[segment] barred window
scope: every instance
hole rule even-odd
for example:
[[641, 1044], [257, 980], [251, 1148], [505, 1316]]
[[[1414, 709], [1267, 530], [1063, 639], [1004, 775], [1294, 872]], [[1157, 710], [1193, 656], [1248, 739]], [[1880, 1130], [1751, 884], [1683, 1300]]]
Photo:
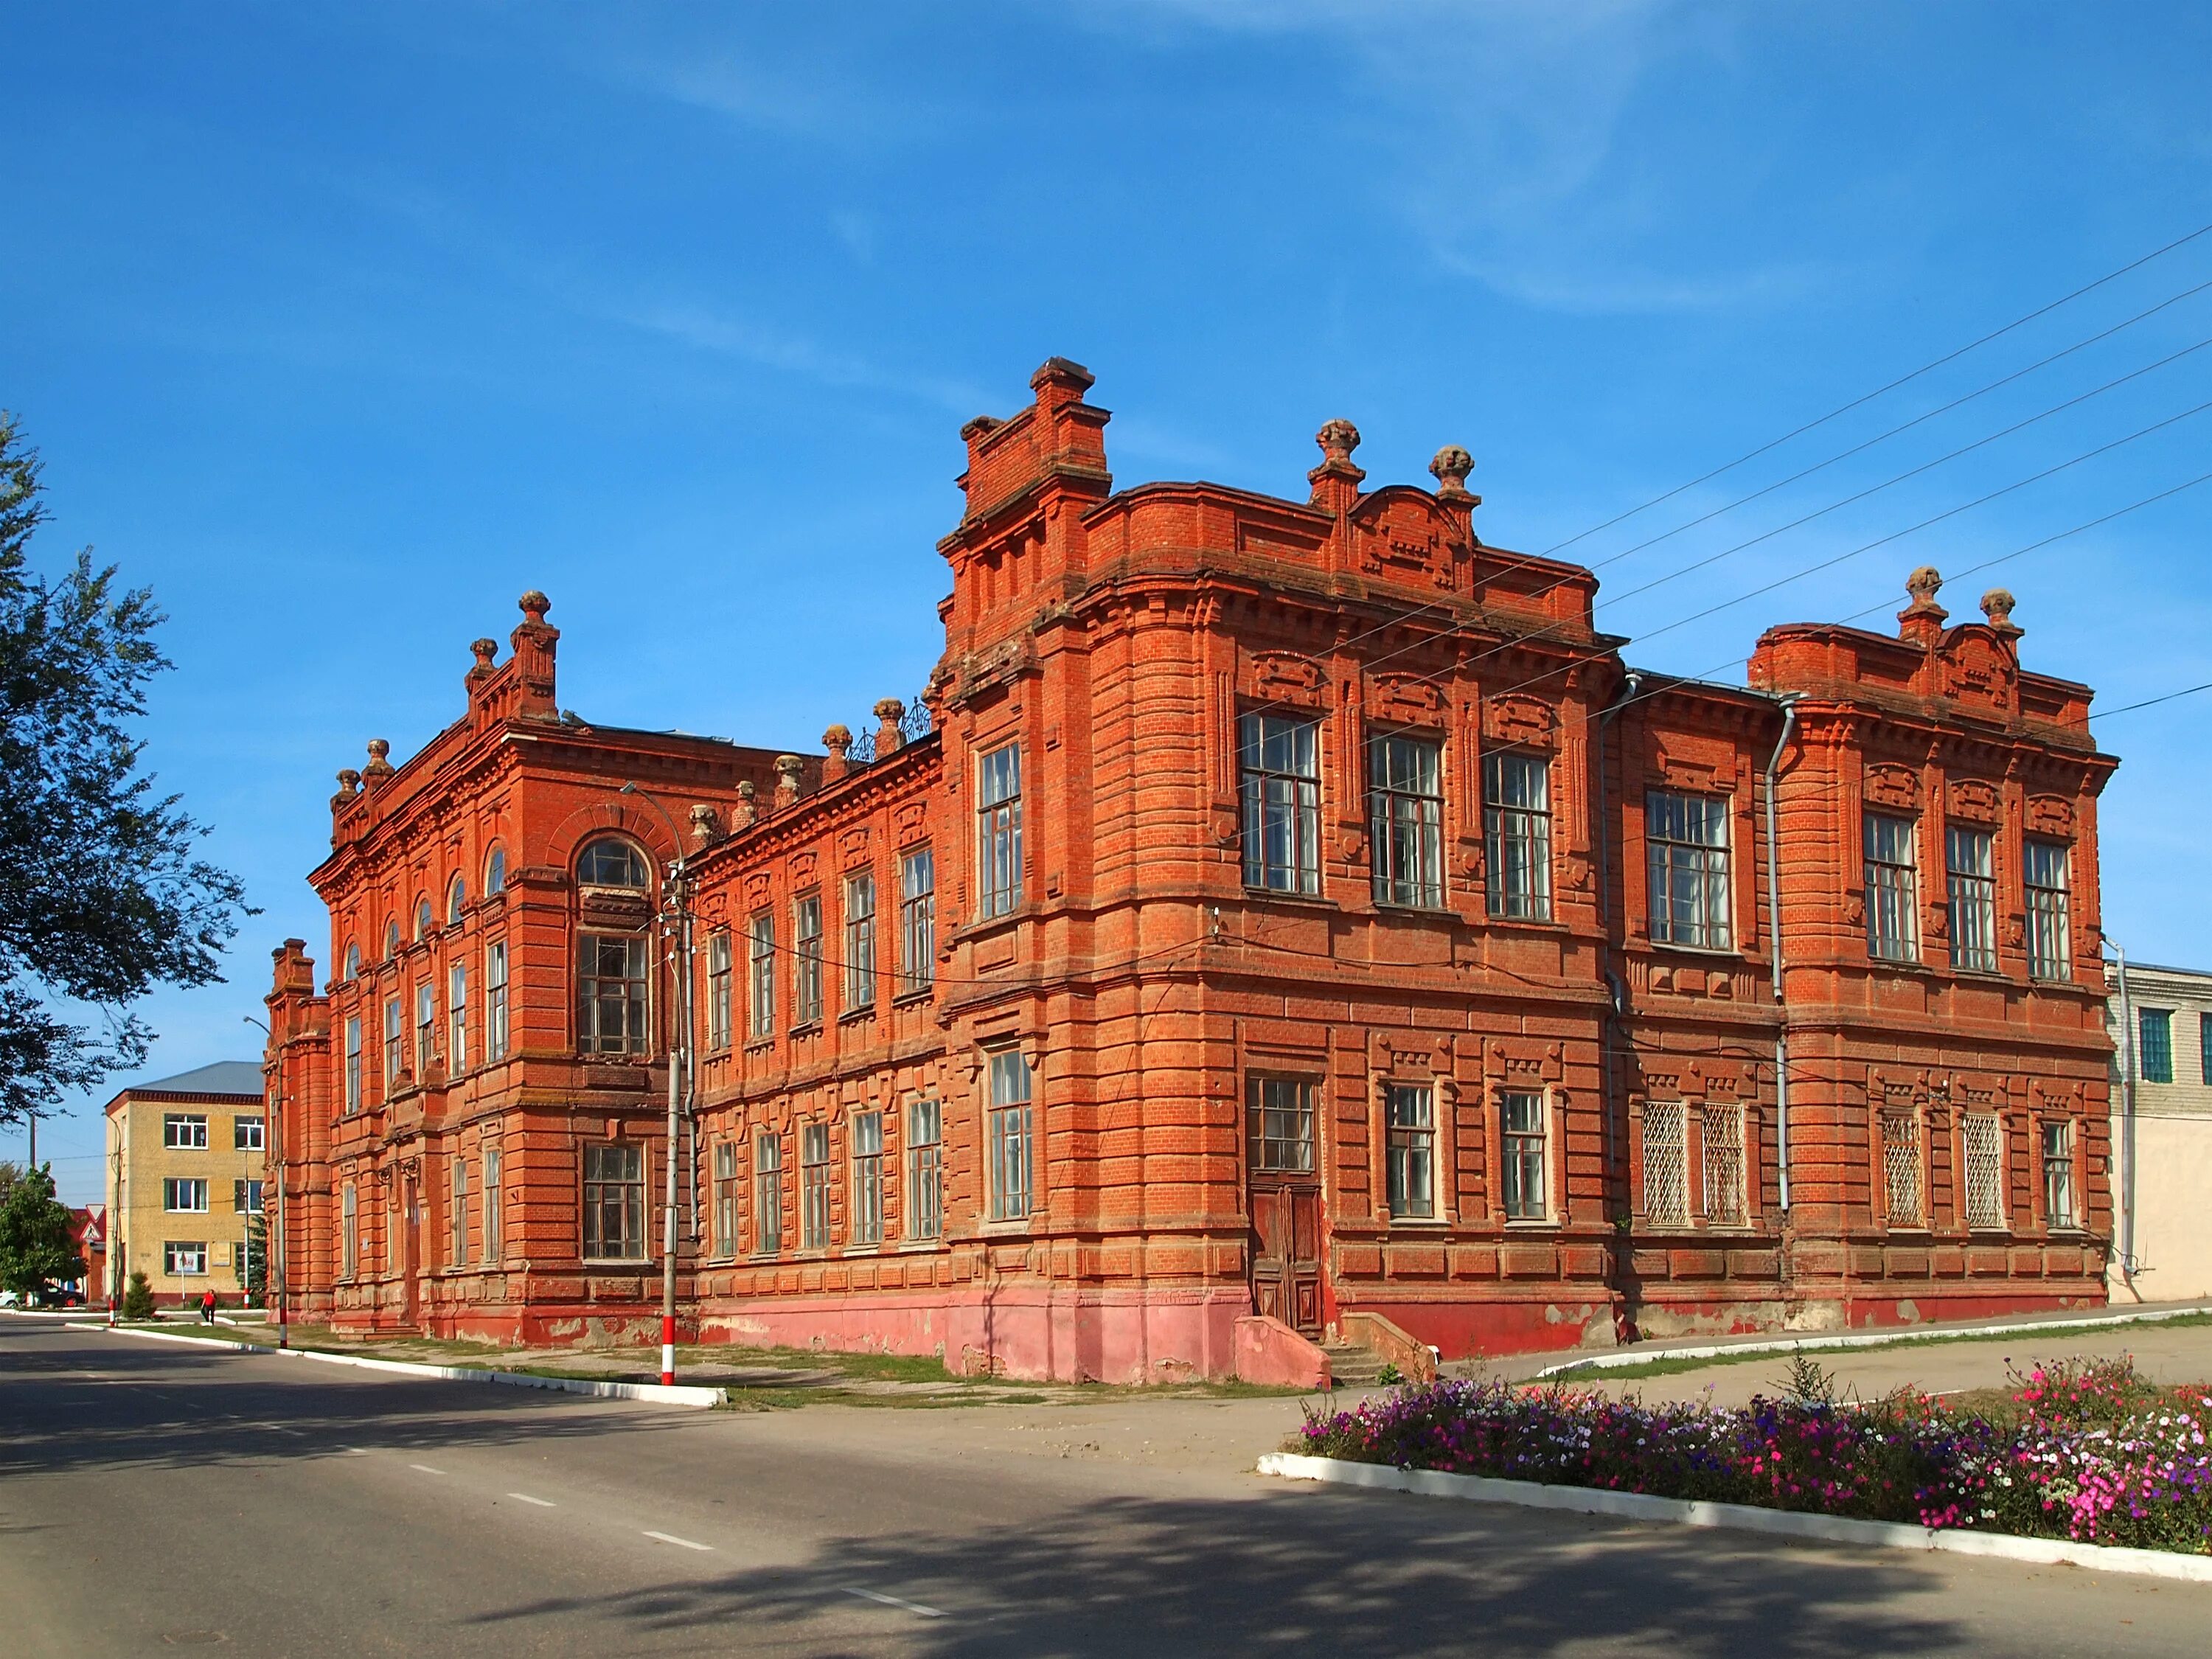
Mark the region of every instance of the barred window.
[[802, 1126], [800, 1139], [801, 1213], [801, 1248], [811, 1249], [826, 1249], [830, 1243], [830, 1131], [826, 1123], [808, 1123]]
[[1986, 830], [1953, 824], [1946, 829], [1946, 855], [1952, 967], [1961, 971], [1995, 972], [1998, 966], [1996, 940], [1996, 891], [1992, 834]]
[[1436, 1215], [1434, 1091], [1432, 1086], [1392, 1085], [1387, 1090], [1386, 1153], [1388, 1205], [1392, 1218], [1430, 1218]]
[[1552, 914], [1548, 763], [1540, 757], [1510, 751], [1495, 751], [1484, 757], [1484, 779], [1488, 909], [1492, 917], [1548, 921]]
[[628, 1261], [646, 1259], [644, 1148], [635, 1144], [611, 1142], [585, 1145], [583, 1151], [583, 1254], [590, 1260]]
[[976, 781], [978, 904], [981, 915], [988, 917], [1010, 913], [1019, 902], [1022, 890], [1022, 790], [1019, 745], [1009, 743], [979, 757]]
[[1654, 942], [1711, 950], [1728, 950], [1731, 940], [1729, 814], [1729, 798], [1654, 791], [1647, 793], [1647, 841], [1650, 880], [1650, 933]]
[[763, 1133], [756, 1140], [756, 1252], [764, 1255], [776, 1255], [782, 1248], [781, 1148], [780, 1140], [774, 1133]]
[[732, 940], [726, 929], [715, 929], [709, 936], [708, 945], [707, 1048], [712, 1052], [727, 1048], [731, 1042], [732, 978]]
[[763, 911], [751, 918], [749, 933], [749, 1036], [757, 1039], [772, 1036], [775, 1029], [775, 933], [773, 915]]
[[1033, 1200], [1033, 1164], [1030, 1069], [1021, 1053], [1009, 1050], [990, 1055], [988, 1073], [989, 1102], [987, 1128], [991, 1220], [1020, 1219], [1030, 1215]]
[[1644, 1207], [1647, 1218], [1655, 1225], [1680, 1226], [1687, 1224], [1686, 1110], [1683, 1103], [1647, 1103], [1643, 1110]]
[[495, 1267], [501, 1263], [503, 1254], [502, 1220], [501, 1151], [496, 1145], [484, 1150], [484, 1194], [483, 1211], [483, 1255], [486, 1263]]
[[913, 1103], [908, 1108], [907, 1142], [908, 1170], [905, 1199], [908, 1235], [918, 1240], [940, 1237], [943, 1226], [941, 1119], [939, 1102], [929, 1100]]
[[1256, 1172], [1310, 1174], [1315, 1170], [1315, 1103], [1317, 1085], [1308, 1080], [1254, 1077], [1249, 1083], [1250, 1168]]
[[1707, 1104], [1701, 1109], [1702, 1180], [1705, 1218], [1711, 1225], [1741, 1225], [1746, 1220], [1747, 1169], [1745, 1144], [1745, 1110], [1740, 1103]]
[[1543, 1121], [1542, 1097], [1537, 1093], [1508, 1092], [1501, 1096], [1502, 1153], [1501, 1163], [1503, 1209], [1508, 1220], [1543, 1220], [1547, 1215], [1547, 1139]]
[[721, 1256], [736, 1256], [740, 1248], [740, 1178], [738, 1171], [738, 1148], [734, 1141], [718, 1142], [714, 1150], [712, 1208], [714, 1247]]
[[1441, 744], [1431, 739], [1393, 734], [1372, 739], [1369, 745], [1374, 894], [1378, 903], [1434, 908], [1443, 905]]
[[2066, 1121], [2045, 1121], [2041, 1127], [2041, 1149], [2046, 1225], [2056, 1230], [2075, 1226], [2072, 1125]]
[[883, 1238], [883, 1117], [880, 1112], [862, 1112], [854, 1116], [852, 1130], [853, 1161], [853, 1188], [849, 1231], [852, 1243], [875, 1244]]
[[489, 943], [485, 949], [486, 1055], [488, 1060], [501, 1060], [509, 1053], [507, 950], [504, 941]]
[[2137, 1063], [2140, 1079], [2151, 1083], [2169, 1084], [2174, 1080], [2171, 1010], [2144, 1007], [2137, 1009], [2139, 1037]]
[[873, 873], [865, 872], [848, 878], [844, 886], [844, 1006], [848, 1011], [872, 1007], [875, 1000], [876, 882]]
[[2024, 842], [2027, 938], [2030, 975], [2038, 979], [2063, 980], [2072, 977], [2069, 909], [2069, 848], [2065, 843], [2032, 838]]
[[454, 963], [448, 971], [449, 1066], [456, 1074], [467, 1069], [467, 971], [465, 964]]
[[1917, 1116], [1911, 1112], [1884, 1112], [1881, 1116], [1885, 1200], [1887, 1224], [1893, 1227], [1915, 1228], [1923, 1224], [1922, 1157]]
[[1239, 718], [1239, 736], [1243, 878], [1247, 887], [1310, 896], [1319, 893], [1320, 798], [1317, 721], [1304, 717], [1249, 712]]
[[468, 1184], [467, 1164], [465, 1158], [456, 1155], [451, 1161], [450, 1265], [465, 1266], [468, 1259]]
[[799, 898], [794, 905], [794, 951], [795, 956], [793, 1026], [804, 1026], [821, 1020], [823, 1006], [823, 926], [821, 898], [818, 894]]
[[1915, 824], [1911, 819], [1866, 811], [1863, 816], [1864, 907], [1869, 955], [1881, 961], [1914, 962], [1918, 960], [1917, 872], [1913, 843]]
[[926, 847], [905, 855], [901, 859], [901, 992], [909, 993], [926, 989], [933, 982], [935, 951], [933, 853]]
[[2006, 1225], [2003, 1199], [2004, 1170], [2004, 1140], [2002, 1121], [1996, 1115], [1970, 1114], [1964, 1118], [1966, 1186], [1967, 1224], [1976, 1230], [2001, 1230]]
[[344, 1110], [349, 1114], [358, 1112], [362, 1105], [362, 1022], [358, 1015], [347, 1018], [345, 1028]]
[[578, 1010], [578, 1048], [583, 1054], [642, 1054], [647, 1050], [647, 941], [640, 935], [586, 933], [579, 935]]

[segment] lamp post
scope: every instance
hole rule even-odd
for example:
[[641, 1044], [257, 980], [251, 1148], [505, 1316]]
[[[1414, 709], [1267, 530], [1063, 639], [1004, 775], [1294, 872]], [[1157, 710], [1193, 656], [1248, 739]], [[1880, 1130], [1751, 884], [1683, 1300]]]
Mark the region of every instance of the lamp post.
[[691, 917], [688, 904], [687, 858], [683, 837], [672, 815], [654, 797], [643, 793], [634, 781], [623, 784], [620, 793], [639, 798], [658, 812], [668, 827], [675, 850], [663, 889], [662, 933], [673, 944], [672, 1001], [667, 1060], [668, 1077], [663, 1239], [663, 1306], [660, 1380], [664, 1386], [675, 1382], [676, 1306], [678, 1194], [676, 1167], [681, 1133], [680, 1112], [690, 1070], [691, 1034], [690, 988]]

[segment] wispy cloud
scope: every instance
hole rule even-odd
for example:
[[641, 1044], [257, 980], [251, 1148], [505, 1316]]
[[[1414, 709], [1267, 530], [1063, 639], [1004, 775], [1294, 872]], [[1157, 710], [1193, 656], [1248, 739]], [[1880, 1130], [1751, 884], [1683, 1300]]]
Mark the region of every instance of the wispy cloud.
[[592, 307], [606, 319], [696, 349], [714, 353], [836, 388], [882, 392], [933, 404], [955, 415], [969, 416], [984, 410], [990, 399], [981, 389], [961, 380], [890, 369], [860, 356], [830, 349], [802, 334], [694, 303], [598, 301]]

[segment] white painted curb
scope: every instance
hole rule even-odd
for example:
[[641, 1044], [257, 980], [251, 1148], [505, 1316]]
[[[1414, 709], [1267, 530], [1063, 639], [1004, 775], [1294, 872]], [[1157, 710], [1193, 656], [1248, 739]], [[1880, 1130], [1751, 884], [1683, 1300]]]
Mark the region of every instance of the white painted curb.
[[281, 1358], [330, 1364], [406, 1376], [453, 1381], [499, 1383], [599, 1397], [702, 1408], [722, 1405], [726, 1396], [720, 1387], [631, 1383], [547, 1376], [491, 1370], [482, 1368], [387, 1360], [301, 1349], [279, 1349], [269, 1346], [82, 1322], [69, 1328]]
[[1409, 1470], [1325, 1457], [1274, 1452], [1259, 1459], [1261, 1474], [1446, 1498], [1761, 1533], [1840, 1543], [1984, 1556], [2043, 1565], [2065, 1564], [2106, 1571], [2212, 1583], [2212, 1558], [1954, 1529], [1940, 1529], [1721, 1503], [1698, 1502], [1570, 1486], [1555, 1486], [1425, 1470]]
[[1662, 1348], [1632, 1347], [1551, 1365], [1533, 1374], [1537, 1379], [1661, 1362], [1813, 1351], [1942, 1342], [1954, 1343], [2045, 1331], [2058, 1336], [2079, 1334], [2101, 1327], [2156, 1322], [2203, 1315], [2212, 1309], [2202, 1304], [2155, 1310], [2126, 1310], [2062, 1321], [2020, 1322], [1977, 1327], [1905, 1326], [1850, 1334], [1814, 1334], [1763, 1341]]

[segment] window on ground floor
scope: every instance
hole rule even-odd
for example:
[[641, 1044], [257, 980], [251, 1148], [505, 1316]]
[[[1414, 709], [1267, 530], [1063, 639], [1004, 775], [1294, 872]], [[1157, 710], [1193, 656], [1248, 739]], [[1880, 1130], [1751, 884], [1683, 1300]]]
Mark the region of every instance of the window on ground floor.
[[1687, 1224], [1686, 1109], [1682, 1103], [1649, 1102], [1644, 1107], [1642, 1133], [1644, 1212], [1648, 1220], [1656, 1226], [1680, 1226]]

